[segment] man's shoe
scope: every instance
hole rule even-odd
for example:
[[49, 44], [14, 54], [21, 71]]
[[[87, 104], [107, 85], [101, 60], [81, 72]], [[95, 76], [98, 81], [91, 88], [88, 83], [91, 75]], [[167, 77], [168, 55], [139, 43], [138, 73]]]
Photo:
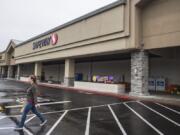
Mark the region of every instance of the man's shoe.
[[40, 124], [40, 126], [44, 126], [47, 122], [47, 120], [46, 120]]
[[15, 127], [14, 130], [17, 131], [22, 131], [23, 129], [23, 127]]

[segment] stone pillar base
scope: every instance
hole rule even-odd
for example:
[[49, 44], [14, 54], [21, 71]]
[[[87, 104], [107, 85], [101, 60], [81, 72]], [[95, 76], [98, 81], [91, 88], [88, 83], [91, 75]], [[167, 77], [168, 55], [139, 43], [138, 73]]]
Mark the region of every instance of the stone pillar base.
[[74, 86], [74, 81], [75, 79], [74, 78], [70, 78], [66, 77], [65, 79], [64, 77], [64, 85], [69, 87]]
[[136, 51], [138, 52], [133, 52], [131, 55], [131, 91], [130, 95], [148, 95], [148, 86], [149, 70], [149, 56], [147, 52], [143, 51]]

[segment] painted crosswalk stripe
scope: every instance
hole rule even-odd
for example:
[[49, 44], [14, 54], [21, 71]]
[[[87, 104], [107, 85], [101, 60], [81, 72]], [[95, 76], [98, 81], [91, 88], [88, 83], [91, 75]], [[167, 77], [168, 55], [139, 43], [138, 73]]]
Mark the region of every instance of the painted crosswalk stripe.
[[157, 103], [156, 104], [169, 110], [180, 115], [180, 112], [176, 110], [173, 109], [161, 104]]
[[93, 108], [89, 107], [87, 120], [86, 127], [85, 135], [89, 135], [90, 124], [91, 114], [91, 109]]
[[1, 116], [0, 119], [1, 120], [7, 117], [5, 116]]
[[13, 129], [15, 128], [13, 127], [1, 127], [0, 130]]
[[[62, 104], [72, 102], [70, 101], [61, 101], [59, 102], [55, 102], [43, 103], [36, 104], [42, 106], [49, 105]], [[19, 108], [23, 107], [23, 105], [14, 105], [10, 106], [5, 106], [6, 109]]]
[[23, 128], [23, 129], [28, 135], [32, 135], [34, 134], [30, 132], [27, 128]]
[[114, 118], [120, 129], [123, 134], [123, 135], [127, 135], [127, 134], [122, 125], [118, 119], [116, 115], [110, 105], [108, 105], [108, 107], [112, 114]]
[[155, 113], [159, 115], [172, 123], [178, 126], [180, 126], [180, 124], [176, 122], [162, 114], [153, 109], [139, 101], [136, 102], [138, 103], [150, 110]]
[[154, 126], [149, 122], [145, 119], [138, 113], [134, 110], [128, 105], [126, 103], [122, 103], [128, 108], [142, 120], [148, 125], [155, 131], [160, 135], [165, 135], [163, 133]]
[[63, 114], [56, 122], [52, 127], [46, 134], [46, 135], [50, 135], [57, 126], [62, 120], [64, 117], [68, 112], [68, 110], [63, 113]]
[[[88, 109], [89, 107], [94, 108], [96, 108], [108, 106], [108, 105], [109, 104], [102, 104], [103, 105], [91, 106], [76, 108], [68, 109], [68, 111], [72, 111], [79, 110]], [[41, 113], [42, 114], [52, 114], [61, 113], [67, 110], [65, 109], [66, 110], [53, 111]], [[9, 116], [5, 116], [4, 118], [20, 117], [22, 116], [20, 115], [7, 115]], [[109, 105], [114, 106], [112, 105], [118, 105], [123, 104], [123, 102], [118, 102], [120, 103], [115, 103], [110, 104]], [[134, 102], [136, 101], [128, 101], [124, 102], [125, 103], [129, 103]], [[33, 114], [28, 114], [30, 115], [26, 115], [29, 116], [33, 116]]]
[[25, 121], [25, 125], [26, 124], [36, 117], [36, 115], [33, 116], [27, 120]]
[[[15, 127], [1, 127], [0, 130], [15, 129]], [[33, 116], [25, 121], [25, 125], [26, 124], [36, 117], [36, 115]], [[27, 128], [25, 131], [27, 131], [29, 134], [30, 130], [29, 132]], [[25, 128], [24, 127], [24, 129], [25, 129]]]

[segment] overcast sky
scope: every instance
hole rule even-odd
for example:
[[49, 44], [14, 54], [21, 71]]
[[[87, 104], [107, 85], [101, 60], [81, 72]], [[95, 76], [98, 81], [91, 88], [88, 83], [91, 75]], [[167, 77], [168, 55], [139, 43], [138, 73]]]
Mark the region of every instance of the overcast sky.
[[53, 28], [69, 21], [87, 13], [94, 10], [113, 2], [118, 0], [0, 0], [0, 51], [3, 51], [7, 46], [10, 40], [11, 39], [15, 39], [23, 41], [42, 33]]

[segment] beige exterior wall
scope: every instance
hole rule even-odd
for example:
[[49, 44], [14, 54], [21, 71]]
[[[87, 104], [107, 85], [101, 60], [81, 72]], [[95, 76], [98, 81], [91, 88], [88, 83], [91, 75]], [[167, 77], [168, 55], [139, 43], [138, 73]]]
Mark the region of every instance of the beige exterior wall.
[[[52, 35], [50, 34], [15, 48], [15, 64], [27, 63], [50, 60], [55, 59], [64, 59], [74, 57], [74, 58], [88, 56], [118, 52], [130, 51], [132, 49], [140, 49], [143, 42], [145, 49], [163, 48], [168, 47], [180, 46], [180, 15], [180, 1], [178, 0], [127, 0], [126, 4], [120, 5], [104, 12], [78, 22], [54, 32], [58, 34], [59, 39], [57, 44], [55, 46], [51, 45], [40, 48], [33, 50], [33, 42], [39, 41]], [[13, 65], [14, 61], [11, 62]]]
[[129, 8], [130, 16], [130, 27], [129, 25], [130, 33], [129, 44], [135, 48], [136, 49], [140, 48], [141, 40], [142, 42], [141, 35], [141, 12], [139, 8], [135, 6], [140, 2], [142, 1], [140, 0], [129, 0], [129, 6], [130, 10]]
[[9, 65], [15, 65], [15, 59], [11, 58], [15, 55], [15, 48], [14, 50], [15, 45], [14, 42], [10, 41], [10, 43], [8, 47], [7, 46], [6, 57], [6, 64]]
[[5, 60], [5, 53], [1, 53], [0, 55], [1, 59], [0, 60]]
[[[82, 55], [92, 55], [98, 53], [103, 53], [124, 50], [134, 48], [133, 46], [129, 45], [128, 40], [126, 37], [129, 36], [129, 11], [129, 4], [125, 5], [121, 5], [119, 6], [97, 15], [84, 20], [62, 29], [54, 33], [58, 34], [59, 38], [58, 42], [56, 46], [51, 45], [43, 47], [44, 48], [34, 50], [32, 49], [34, 41], [28, 43], [24, 45], [20, 46], [16, 48], [15, 57], [17, 64], [26, 62], [41, 61], [49, 59], [58, 59], [70, 57], [74, 57]], [[41, 39], [35, 40], [38, 41], [46, 37], [42, 37]], [[48, 37], [52, 34], [45, 36]]]
[[125, 39], [115, 39], [117, 40], [103, 42], [94, 44], [93, 45], [89, 45], [77, 47], [69, 48], [71, 49], [60, 48], [60, 50], [51, 52], [47, 52], [42, 55], [39, 55], [37, 54], [33, 56], [33, 55], [29, 57], [25, 56], [25, 58], [21, 59], [16, 59], [16, 63], [26, 63], [32, 61], [48, 60], [53, 59], [61, 59], [69, 57], [74, 57], [74, 56], [78, 57], [86, 55], [96, 55], [94, 54], [98, 55], [104, 53], [108, 53], [110, 52], [119, 50], [121, 48], [126, 48], [127, 42], [127, 40]]
[[6, 64], [6, 53], [4, 52], [5, 53], [1, 53], [0, 56], [1, 57], [0, 62], [0, 66], [5, 66]]
[[2, 58], [0, 60], [0, 66], [11, 65], [15, 65], [15, 59], [11, 59], [13, 58], [11, 57], [15, 55], [15, 50], [14, 49], [15, 45], [11, 40], [8, 46], [4, 52], [2, 53], [0, 53], [0, 55]]
[[180, 46], [180, 0], [154, 0], [142, 9], [142, 18], [143, 26], [142, 24], [143, 30], [143, 38], [144, 44], [146, 49], [158, 48], [171, 47], [176, 46]]

